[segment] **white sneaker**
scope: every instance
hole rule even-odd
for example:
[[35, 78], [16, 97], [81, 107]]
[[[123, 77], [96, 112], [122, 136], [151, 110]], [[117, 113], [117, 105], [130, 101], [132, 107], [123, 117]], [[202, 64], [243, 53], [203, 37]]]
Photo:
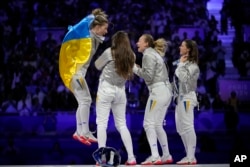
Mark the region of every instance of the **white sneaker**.
[[168, 155], [163, 155], [161, 158], [162, 164], [169, 164], [173, 163], [173, 159], [171, 155], [170, 154]]
[[145, 161], [140, 164], [143, 165], [161, 165], [162, 163], [160, 155], [159, 157], [155, 157], [151, 156], [149, 157], [145, 160]]
[[125, 165], [136, 165], [137, 163], [135, 157], [132, 157], [128, 159], [125, 163]]
[[97, 138], [93, 135], [93, 133], [89, 131], [90, 132], [88, 132], [81, 137], [84, 138], [86, 140], [87, 140], [92, 143], [95, 142], [96, 143], [97, 142]]
[[197, 164], [197, 160], [195, 158], [189, 159], [186, 157], [185, 157], [176, 163], [179, 165], [193, 165]]

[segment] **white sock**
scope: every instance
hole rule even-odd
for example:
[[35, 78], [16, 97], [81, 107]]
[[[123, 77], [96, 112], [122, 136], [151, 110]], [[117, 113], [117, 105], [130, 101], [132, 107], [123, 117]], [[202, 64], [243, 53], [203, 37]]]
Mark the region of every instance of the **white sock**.
[[187, 141], [185, 137], [185, 135], [180, 135], [184, 146], [185, 152], [187, 155]]
[[79, 118], [81, 118], [80, 115], [79, 107], [76, 112], [76, 131], [78, 135], [81, 135], [82, 129], [81, 119]]
[[89, 121], [90, 109], [90, 105], [86, 104], [81, 104], [80, 107], [80, 117], [82, 118], [80, 118], [82, 126], [81, 131], [81, 135], [85, 135], [88, 131], [89, 133]]
[[130, 158], [134, 157], [133, 148], [131, 136], [130, 132], [129, 132], [127, 127], [123, 127], [125, 128], [121, 128], [120, 131], [121, 138], [126, 149], [128, 156], [128, 158]]
[[145, 130], [146, 134], [149, 144], [151, 151], [152, 156], [155, 157], [159, 157], [159, 155], [157, 143], [157, 138], [156, 133], [154, 129], [154, 127], [147, 127]]
[[105, 147], [106, 147], [107, 134], [106, 129], [105, 127], [101, 126], [97, 126], [97, 136], [98, 144], [98, 148]]
[[167, 134], [166, 133], [162, 126], [158, 127], [156, 129], [158, 139], [161, 146], [163, 155], [167, 155], [166, 156], [170, 155], [169, 151], [168, 142]]
[[196, 135], [194, 129], [192, 129], [192, 130], [188, 132], [185, 134], [184, 134], [186, 139], [187, 145], [187, 157], [190, 159], [194, 158], [195, 156], [196, 142], [197, 138], [196, 140]]

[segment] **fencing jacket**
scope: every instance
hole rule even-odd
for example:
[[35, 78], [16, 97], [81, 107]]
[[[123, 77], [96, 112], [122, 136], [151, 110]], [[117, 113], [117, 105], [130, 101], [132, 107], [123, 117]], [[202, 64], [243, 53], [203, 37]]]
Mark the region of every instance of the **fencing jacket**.
[[147, 86], [151, 86], [153, 84], [160, 82], [169, 82], [169, 78], [167, 69], [163, 59], [152, 47], [145, 49], [144, 53], [143, 51], [142, 68], [134, 68], [133, 70], [135, 74], [144, 79]]
[[102, 72], [100, 78], [102, 80], [104, 80], [108, 82], [109, 84], [114, 85], [120, 87], [124, 86], [126, 81], [127, 80], [117, 74], [115, 67], [115, 63], [112, 57], [111, 50], [111, 48], [107, 48], [102, 54], [95, 62], [95, 66], [98, 70], [102, 70]]
[[199, 77], [200, 71], [198, 65], [195, 63], [193, 63], [188, 61], [184, 63], [179, 63], [176, 70], [175, 69], [174, 82], [174, 88], [175, 92], [174, 93], [178, 95], [183, 95], [193, 91], [196, 91], [197, 85], [197, 81]]

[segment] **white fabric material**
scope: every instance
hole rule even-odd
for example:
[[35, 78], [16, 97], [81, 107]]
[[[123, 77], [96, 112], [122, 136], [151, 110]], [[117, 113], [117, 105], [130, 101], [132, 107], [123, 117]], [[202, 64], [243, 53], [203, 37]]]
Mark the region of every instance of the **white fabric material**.
[[181, 135], [190, 131], [193, 129], [194, 129], [194, 108], [197, 104], [197, 98], [195, 92], [191, 92], [185, 95], [178, 96], [177, 103], [175, 110], [175, 117], [177, 132]]
[[89, 132], [89, 122], [90, 106], [92, 101], [88, 86], [85, 79], [80, 76], [74, 76], [72, 79], [71, 86], [75, 97], [78, 103], [78, 107], [76, 113], [76, 124], [77, 128], [76, 130], [79, 135], [82, 136], [88, 132]]
[[134, 157], [132, 142], [131, 136], [129, 131], [128, 130], [126, 122], [126, 103], [127, 101], [125, 91], [125, 86], [121, 88], [114, 85], [112, 85], [107, 82], [103, 80], [100, 80], [98, 90], [96, 105], [96, 111], [97, 117], [96, 119], [97, 127], [98, 147], [106, 147], [107, 133], [106, 131], [108, 123], [110, 113], [111, 109], [114, 117], [115, 126], [121, 135], [122, 140], [127, 151], [128, 157]]
[[191, 159], [195, 157], [196, 141], [196, 136], [194, 128], [194, 108], [196, 105], [197, 101], [196, 97], [195, 92], [190, 92], [190, 93], [183, 96], [179, 96], [178, 98], [178, 102], [175, 111], [175, 119], [177, 131], [181, 137], [182, 141], [184, 145], [187, 156], [187, 157]]
[[167, 138], [165, 130], [163, 128], [163, 122], [165, 118], [167, 111], [168, 108], [170, 104], [172, 96], [172, 92], [170, 88], [170, 85], [166, 84], [159, 84], [151, 89], [150, 92], [145, 111], [144, 120], [143, 124], [147, 137], [150, 147], [152, 156], [156, 157], [160, 156], [159, 155], [157, 144], [157, 138], [158, 138], [164, 153], [169, 152], [169, 151]]
[[187, 137], [184, 138], [188, 141], [186, 141], [187, 145], [187, 155], [188, 159], [192, 159], [195, 158], [196, 140], [197, 141], [196, 135], [194, 130], [192, 130], [187, 133], [183, 135]]

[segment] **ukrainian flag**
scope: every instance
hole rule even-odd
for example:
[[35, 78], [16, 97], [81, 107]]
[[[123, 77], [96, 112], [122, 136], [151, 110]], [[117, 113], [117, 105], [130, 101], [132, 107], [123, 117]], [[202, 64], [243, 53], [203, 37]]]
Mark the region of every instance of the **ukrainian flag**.
[[84, 18], [78, 23], [75, 25], [68, 28], [69, 30], [65, 36], [61, 45], [61, 47], [59, 55], [59, 68], [60, 76], [63, 82], [67, 88], [71, 89], [70, 87], [70, 83], [73, 76], [89, 59], [90, 57], [92, 45], [91, 40], [89, 27], [92, 22], [94, 19], [94, 15], [91, 14]]

